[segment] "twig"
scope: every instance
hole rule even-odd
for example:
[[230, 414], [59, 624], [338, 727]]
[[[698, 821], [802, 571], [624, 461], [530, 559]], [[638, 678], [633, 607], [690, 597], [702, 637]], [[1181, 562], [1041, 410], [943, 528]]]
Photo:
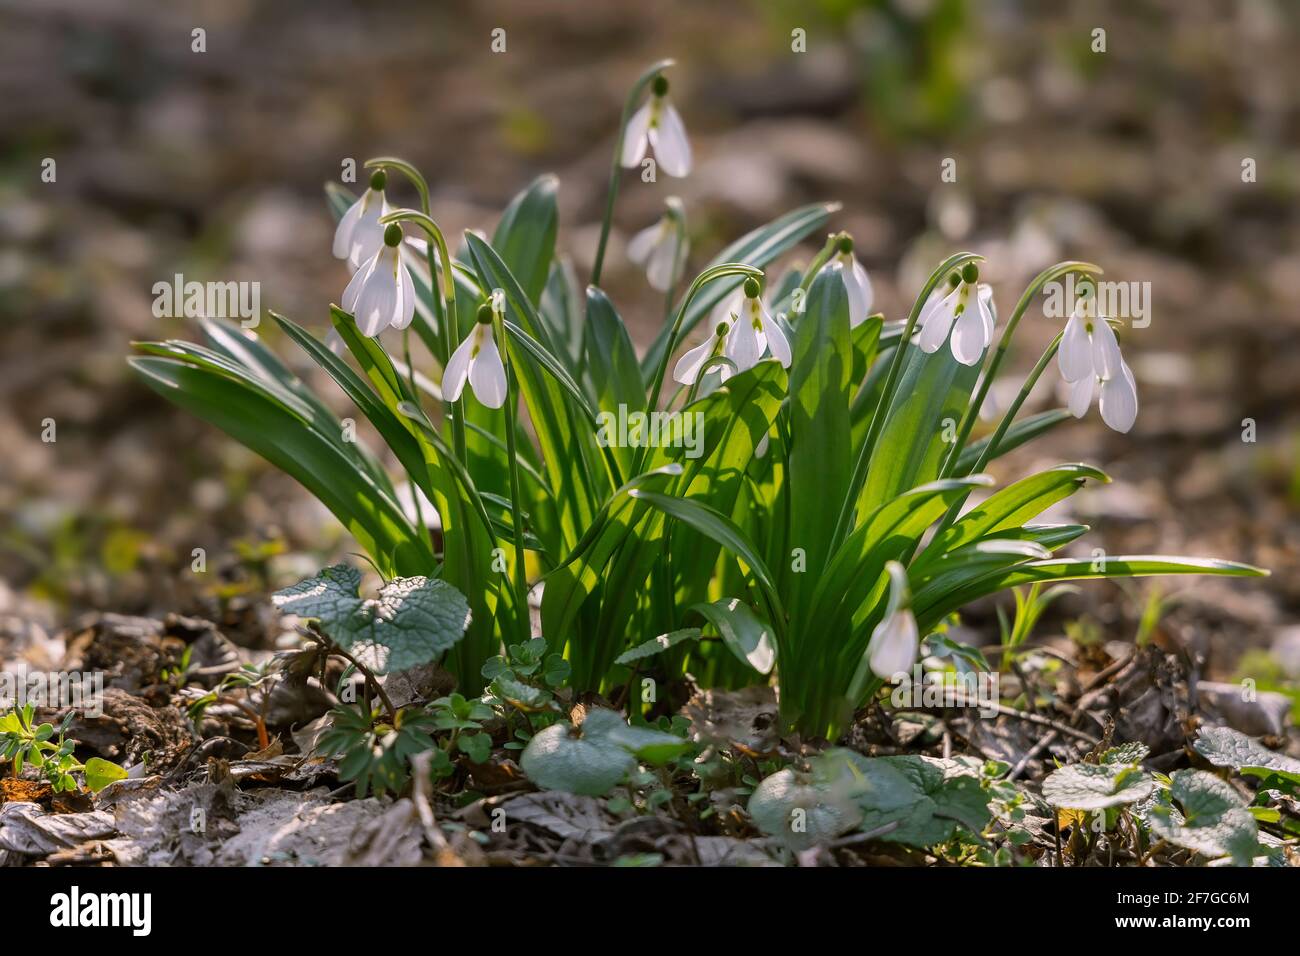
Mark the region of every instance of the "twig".
[[413, 774], [413, 799], [425, 837], [434, 851], [439, 863], [445, 865], [459, 860], [446, 837], [438, 825], [433, 811], [430, 797], [431, 755], [429, 750], [415, 755], [411, 759]]
[[1025, 754], [1008, 775], [1008, 781], [1014, 780], [1024, 771], [1028, 764], [1052, 743], [1060, 735], [1054, 728], [1045, 735]]

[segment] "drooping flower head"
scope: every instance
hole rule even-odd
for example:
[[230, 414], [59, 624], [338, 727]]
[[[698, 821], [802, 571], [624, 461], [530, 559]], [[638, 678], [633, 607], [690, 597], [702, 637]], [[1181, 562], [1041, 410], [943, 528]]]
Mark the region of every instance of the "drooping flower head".
[[651, 97], [629, 120], [624, 131], [621, 159], [622, 166], [629, 168], [639, 165], [645, 156], [649, 147], [653, 147], [658, 164], [672, 177], [686, 177], [692, 168], [692, 152], [685, 128], [680, 116], [667, 97], [668, 80], [660, 74], [653, 82]]
[[925, 306], [919, 320], [920, 333], [917, 344], [925, 353], [935, 353], [948, 341], [953, 355], [959, 363], [969, 366], [978, 364], [985, 351], [992, 342], [995, 324], [991, 290], [987, 285], [979, 283], [979, 269], [973, 262], [963, 267], [956, 285], [943, 297], [932, 296]]
[[342, 298], [342, 307], [355, 317], [359, 329], [364, 335], [375, 337], [386, 328], [404, 329], [411, 324], [415, 309], [415, 293], [411, 276], [400, 254], [403, 233], [400, 225], [393, 223], [383, 230], [380, 247], [355, 273], [345, 289]]
[[877, 676], [888, 679], [900, 673], [907, 673], [915, 662], [919, 644], [918, 627], [910, 606], [910, 593], [905, 569], [897, 562], [891, 561], [885, 566], [890, 578], [890, 591], [885, 615], [873, 631], [867, 650], [870, 668]]
[[390, 211], [385, 197], [386, 173], [379, 169], [371, 177], [369, 187], [363, 194], [345, 213], [337, 225], [333, 243], [333, 256], [345, 260], [355, 272], [383, 246], [385, 228], [378, 221]]
[[689, 250], [680, 201], [671, 196], [668, 201], [668, 211], [655, 223], [638, 232], [629, 243], [627, 249], [628, 258], [643, 269], [651, 286], [661, 292], [668, 292], [684, 265]]
[[681, 384], [692, 385], [710, 359], [716, 354], [721, 339], [721, 353], [735, 365], [735, 371], [725, 365], [719, 370], [722, 381], [751, 368], [768, 352], [786, 368], [791, 365], [792, 355], [787, 338], [762, 301], [760, 283], [752, 277], [746, 279], [742, 286], [720, 303], [713, 312], [714, 332], [705, 342], [684, 354], [675, 367], [672, 377]]
[[1083, 293], [1065, 326], [1058, 352], [1058, 366], [1063, 379], [1070, 385], [1069, 409], [1079, 419], [1085, 415], [1098, 391], [1100, 395], [1098, 403], [1101, 416], [1107, 426], [1120, 433], [1128, 432], [1136, 420], [1138, 401], [1134, 376], [1121, 354], [1118, 340], [1106, 317], [1098, 315], [1095, 306], [1095, 286], [1090, 282], [1081, 283]]
[[841, 236], [837, 242], [835, 255], [832, 266], [838, 270], [844, 285], [849, 305], [850, 327], [855, 328], [867, 319], [874, 303], [874, 291], [867, 273], [855, 257], [853, 239], [847, 236]]
[[479, 307], [475, 327], [452, 354], [444, 371], [442, 386], [444, 398], [449, 401], [459, 400], [467, 380], [477, 399], [487, 407], [495, 409], [502, 407], [508, 394], [505, 370], [494, 336], [492, 307], [485, 303]]

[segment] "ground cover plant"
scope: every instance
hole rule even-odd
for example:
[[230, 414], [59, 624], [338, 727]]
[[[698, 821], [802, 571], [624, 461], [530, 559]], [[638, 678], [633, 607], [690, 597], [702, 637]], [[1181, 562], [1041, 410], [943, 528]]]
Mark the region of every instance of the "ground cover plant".
[[[543, 175], [514, 196], [491, 233], [443, 234], [424, 174], [405, 158], [374, 157], [361, 194], [332, 184], [325, 201], [337, 224], [333, 252], [353, 270], [326, 323], [271, 314], [282, 341], [318, 366], [344, 394], [383, 447], [371, 447], [258, 336], [217, 318], [200, 320], [204, 341], [141, 341], [129, 363], [147, 385], [288, 472], [338, 518], [364, 553], [275, 593], [276, 608], [297, 618], [304, 645], [260, 672], [240, 671], [190, 700], [191, 722], [226, 703], [255, 724], [259, 761], [285, 769], [266, 730], [273, 696], [311, 677], [330, 692], [330, 708], [298, 747], [361, 798], [393, 796], [463, 808], [499, 786], [575, 795], [624, 818], [659, 811], [727, 836], [762, 834], [767, 860], [788, 861], [870, 844], [925, 860], [978, 865], [1183, 862], [1284, 863], [1297, 835], [1295, 762], [1225, 728], [1203, 728], [1194, 747], [1204, 761], [1236, 773], [1235, 784], [1206, 769], [1147, 770], [1148, 747], [1040, 716], [1038, 694], [1050, 674], [1028, 638], [1064, 581], [1175, 575], [1262, 576], [1263, 569], [1219, 558], [1080, 551], [1087, 526], [1044, 522], [1043, 513], [1106, 473], [1074, 461], [997, 483], [985, 470], [1003, 455], [1092, 412], [1120, 434], [1139, 416], [1138, 383], [1124, 356], [1131, 330], [1098, 307], [1099, 264], [1048, 262], [1004, 315], [981, 279], [982, 256], [960, 250], [935, 263], [904, 316], [874, 312], [871, 281], [830, 203], [804, 206], [737, 238], [702, 265], [691, 260], [685, 206], [674, 201], [628, 245], [666, 319], [642, 355], [600, 281], [620, 186], [635, 175], [689, 176], [693, 157], [664, 61], [650, 66], [630, 90], [616, 140], [600, 242], [585, 287], [556, 252], [558, 179]], [[855, 747], [855, 737], [920, 703], [932, 676], [970, 689], [1002, 670], [1016, 673], [1023, 710], [986, 698], [978, 702], [1089, 745], [1030, 790], [1015, 781], [1026, 765], [954, 754], [946, 730], [938, 754]], [[1063, 286], [1072, 290], [1053, 338], [1008, 406], [987, 425], [980, 418], [1023, 318]], [[686, 684], [719, 702], [776, 691], [772, 726], [722, 730], [704, 702], [686, 716], [671, 695]], [[953, 634], [966, 606], [1003, 591], [1015, 596], [1014, 618], [1003, 616], [999, 666]], [[13, 722], [7, 754], [69, 756], [29, 714]], [[1044, 375], [1068, 384], [1068, 406], [1027, 416], [1021, 408]], [[491, 842], [492, 822], [447, 824], [462, 855]], [[432, 668], [451, 680], [444, 692], [394, 692]], [[660, 863], [665, 854], [629, 849], [605, 861]], [[789, 263], [791, 250], [812, 238], [821, 245], [809, 262]], [[160, 675], [184, 690], [188, 667]], [[1138, 667], [1138, 652], [1107, 675]], [[58, 773], [98, 769], [65, 762]], [[429, 843], [448, 839], [426, 822]], [[381, 579], [368, 593], [363, 569]]]

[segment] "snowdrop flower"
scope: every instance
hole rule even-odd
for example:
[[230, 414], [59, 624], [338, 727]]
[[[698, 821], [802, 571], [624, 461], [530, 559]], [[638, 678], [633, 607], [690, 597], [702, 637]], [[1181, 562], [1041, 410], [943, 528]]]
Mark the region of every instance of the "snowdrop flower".
[[453, 353], [446, 366], [442, 381], [442, 390], [445, 399], [453, 402], [459, 399], [467, 380], [479, 402], [487, 407], [495, 409], [502, 407], [508, 394], [505, 370], [494, 336], [491, 306], [485, 304], [480, 306], [475, 327]]
[[888, 679], [900, 673], [907, 673], [915, 662], [919, 644], [917, 623], [911, 610], [906, 572], [899, 563], [891, 561], [885, 566], [890, 578], [890, 589], [886, 615], [873, 631], [867, 650], [871, 670], [880, 677]]
[[343, 293], [342, 307], [354, 315], [359, 329], [364, 335], [375, 337], [387, 327], [403, 329], [410, 325], [414, 315], [415, 293], [410, 273], [401, 256], [402, 228], [394, 222], [385, 229], [380, 249], [356, 272]]
[[353, 314], [359, 329], [364, 335], [375, 337], [387, 327], [403, 329], [410, 325], [414, 315], [415, 295], [412, 279], [400, 253], [403, 233], [400, 226], [394, 223], [389, 225], [383, 232], [380, 248], [356, 271], [344, 291], [341, 304], [345, 310]]
[[680, 178], [689, 175], [692, 164], [691, 149], [681, 117], [667, 98], [668, 82], [665, 77], [659, 76], [654, 79], [651, 98], [630, 118], [624, 131], [621, 160], [621, 165], [628, 168], [638, 166], [645, 156], [648, 147], [653, 147], [658, 162], [669, 175]]
[[1058, 352], [1058, 366], [1063, 379], [1070, 385], [1069, 409], [1079, 419], [1085, 415], [1096, 394], [1100, 392], [1098, 403], [1101, 416], [1107, 426], [1120, 433], [1128, 432], [1135, 421], [1138, 409], [1136, 385], [1132, 371], [1122, 357], [1117, 337], [1105, 317], [1096, 315], [1086, 294], [1076, 307], [1065, 327]]
[[384, 193], [386, 174], [380, 169], [372, 175], [369, 187], [359, 200], [348, 209], [337, 225], [333, 243], [333, 253], [335, 257], [347, 260], [354, 272], [383, 247], [385, 230], [378, 220], [390, 211]]
[[673, 376], [680, 384], [693, 385], [705, 365], [716, 353], [718, 342], [722, 339], [722, 354], [735, 364], [735, 373], [725, 365], [719, 371], [723, 381], [756, 365], [766, 350], [787, 369], [793, 360], [790, 346], [783, 331], [770, 314], [761, 299], [761, 288], [756, 279], [748, 278], [738, 290], [723, 301], [714, 311], [715, 331], [705, 342], [684, 354], [675, 367]]
[[853, 239], [842, 235], [837, 244], [837, 250], [833, 265], [839, 272], [844, 284], [849, 306], [850, 328], [856, 328], [869, 317], [874, 300], [874, 294], [871, 282], [865, 270], [856, 259], [853, 253]]
[[978, 363], [993, 339], [995, 322], [993, 314], [991, 288], [978, 282], [979, 270], [973, 263], [968, 263], [961, 271], [960, 280], [952, 290], [941, 298], [932, 296], [925, 306], [920, 319], [919, 347], [926, 353], [937, 352], [949, 338], [951, 332], [950, 346], [954, 358], [963, 365], [972, 366]]
[[654, 224], [638, 232], [632, 239], [627, 248], [628, 258], [643, 269], [651, 286], [661, 292], [668, 292], [687, 258], [687, 243], [683, 221], [680, 214], [680, 202], [670, 198], [668, 212]]

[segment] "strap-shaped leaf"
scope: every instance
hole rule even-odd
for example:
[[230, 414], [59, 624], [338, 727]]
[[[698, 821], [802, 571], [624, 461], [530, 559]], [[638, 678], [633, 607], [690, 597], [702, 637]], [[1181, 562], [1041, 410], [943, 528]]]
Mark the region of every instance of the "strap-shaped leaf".
[[553, 174], [543, 174], [513, 198], [503, 213], [492, 238], [492, 244], [533, 304], [539, 303], [553, 259], [558, 221], [556, 198], [559, 181]]
[[807, 570], [787, 576], [790, 613], [798, 617], [830, 560], [835, 528], [848, 491], [853, 466], [849, 413], [852, 362], [848, 302], [843, 280], [835, 270], [821, 270], [809, 289], [805, 310], [796, 323], [790, 379], [789, 427], [795, 438], [789, 457], [789, 547], [802, 549]]
[[128, 362], [159, 394], [214, 425], [299, 481], [336, 515], [379, 565], [392, 570], [434, 568], [433, 554], [393, 500], [336, 447], [271, 398], [245, 383], [176, 360], [134, 356]]
[[770, 627], [745, 603], [735, 598], [727, 598], [717, 601], [693, 605], [689, 610], [699, 614], [716, 628], [726, 647], [742, 662], [760, 674], [768, 674], [776, 663], [776, 649]]
[[[1014, 449], [1033, 440], [1074, 417], [1064, 407], [1035, 414], [1015, 423], [1006, 431], [997, 447], [987, 460], [992, 461]], [[991, 440], [990, 436], [966, 445], [959, 456], [954, 471], [955, 475], [967, 474], [975, 466]]]
[[1009, 588], [1038, 581], [1049, 581], [1192, 574], [1207, 574], [1244, 577], [1267, 576], [1268, 571], [1246, 564], [1216, 559], [1155, 555], [1118, 555], [1094, 559], [1072, 559], [1054, 558], [1024, 563], [1008, 569], [1001, 569], [982, 576], [958, 589], [937, 595], [925, 606], [919, 600], [913, 605], [921, 632], [932, 628], [948, 614], [975, 599]]
[[645, 502], [692, 527], [714, 540], [744, 562], [759, 585], [765, 598], [778, 633], [784, 621], [784, 610], [771, 573], [751, 540], [731, 519], [696, 501], [664, 495], [638, 488], [630, 490], [629, 495], [636, 500]]
[[936, 538], [913, 565], [918, 570], [925, 568], [947, 553], [1004, 530], [1016, 529], [1081, 488], [1087, 479], [1109, 482], [1109, 476], [1097, 469], [1078, 462], [1060, 465], [1020, 480], [997, 492], [973, 508]]

